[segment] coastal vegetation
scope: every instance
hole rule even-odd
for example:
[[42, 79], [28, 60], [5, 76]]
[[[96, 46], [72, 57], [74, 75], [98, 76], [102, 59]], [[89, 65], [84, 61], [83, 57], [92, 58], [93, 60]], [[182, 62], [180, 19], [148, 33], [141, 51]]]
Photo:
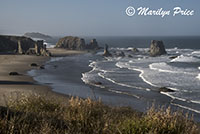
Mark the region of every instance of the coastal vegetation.
[[192, 134], [198, 134], [200, 131], [197, 124], [188, 116], [179, 111], [177, 112], [172, 112], [171, 108], [163, 109], [165, 108], [156, 109], [153, 107], [149, 109], [147, 113], [144, 114], [127, 107], [113, 107], [102, 104], [101, 101], [93, 101], [90, 99], [83, 99], [71, 97], [70, 99], [64, 99], [60, 100], [53, 98], [48, 98], [44, 96], [34, 95], [29, 96], [23, 96], [15, 100], [11, 99], [7, 101], [7, 107], [1, 108], [0, 125], [0, 134], [23, 133], [27, 134], [30, 133], [53, 134], [59, 133], [60, 134], [126, 134]]

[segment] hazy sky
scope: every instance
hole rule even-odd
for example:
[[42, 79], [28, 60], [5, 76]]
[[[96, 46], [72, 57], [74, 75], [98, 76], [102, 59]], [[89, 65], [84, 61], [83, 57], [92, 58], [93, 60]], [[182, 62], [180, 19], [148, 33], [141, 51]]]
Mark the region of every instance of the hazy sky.
[[[26, 32], [40, 32], [52, 35], [82, 35], [89, 36], [93, 35], [96, 36], [100, 35], [119, 36], [124, 36], [128, 35], [132, 36], [143, 35], [200, 35], [200, 0], [0, 0], [0, 34], [23, 34]], [[130, 17], [126, 15], [125, 11], [128, 6], [132, 6], [136, 8], [141, 7], [149, 7], [153, 9], [163, 8], [166, 10], [173, 10], [174, 7], [179, 6], [186, 10], [186, 8], [195, 10], [194, 16], [179, 16], [175, 17], [169, 16], [162, 18], [159, 16], [139, 16], [137, 15]]]

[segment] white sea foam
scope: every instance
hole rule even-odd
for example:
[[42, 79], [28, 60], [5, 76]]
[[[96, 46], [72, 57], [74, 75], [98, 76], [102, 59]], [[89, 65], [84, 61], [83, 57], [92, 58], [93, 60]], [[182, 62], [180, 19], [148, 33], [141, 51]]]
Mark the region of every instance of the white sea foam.
[[185, 109], [188, 110], [192, 111], [196, 113], [200, 113], [200, 111], [189, 107], [184, 106], [179, 104], [171, 103], [171, 104]]
[[172, 95], [174, 93], [166, 92], [160, 92], [160, 93], [165, 95], [173, 99], [176, 99], [181, 101], [185, 101], [186, 103], [187, 100], [182, 98], [176, 97]]
[[[171, 54], [157, 57], [150, 57], [145, 54], [147, 53], [134, 54], [132, 58], [116, 58], [110, 57], [103, 61], [92, 62], [89, 66], [93, 68], [92, 71], [98, 71], [96, 72], [92, 72], [87, 75], [93, 75], [93, 73], [98, 73], [94, 77], [99, 77], [109, 81], [117, 85], [125, 87], [141, 89], [149, 91], [156, 89], [160, 87], [171, 87], [169, 88], [176, 91], [172, 93], [170, 92], [160, 92], [163, 94], [170, 97], [173, 100], [177, 100], [182, 101], [187, 103], [191, 103], [200, 104], [198, 97], [199, 90], [197, 90], [200, 85], [199, 81], [200, 79], [200, 65], [198, 68], [192, 65], [199, 65], [196, 63], [200, 63], [200, 59], [198, 56], [200, 51], [194, 51], [190, 49], [181, 49], [175, 48], [167, 51]], [[124, 70], [126, 74], [128, 70], [133, 70], [139, 72], [139, 77], [145, 82], [144, 87], [137, 84], [133, 85], [129, 81], [125, 82], [125, 78], [126, 79], [123, 75], [124, 79], [119, 78], [122, 72], [122, 75]], [[176, 55], [176, 52], [183, 54], [172, 60], [169, 59], [169, 55]], [[198, 92], [196, 98], [192, 97], [194, 93]], [[118, 90], [112, 92], [117, 92], [122, 94], [122, 92]], [[92, 80], [96, 79], [91, 77], [87, 80]], [[116, 70], [120, 72], [118, 76], [118, 72], [114, 73]], [[125, 51], [125, 53], [130, 53], [130, 51]], [[117, 49], [120, 50], [126, 50], [124, 49]], [[116, 68], [112, 65], [115, 64]], [[129, 78], [132, 76], [130, 74]], [[126, 49], [130, 50], [131, 48]], [[117, 74], [117, 79], [116, 77]]]
[[145, 79], [143, 75], [144, 74], [144, 70], [138, 69], [139, 68], [130, 67], [130, 66], [126, 64], [127, 65], [119, 64], [122, 62], [118, 62], [117, 64], [116, 62], [116, 66], [120, 68], [129, 68], [127, 69], [132, 70], [140, 72], [139, 76], [143, 81], [152, 86], [157, 87], [158, 87], [158, 86]]
[[200, 101], [191, 100], [192, 103], [200, 104]]
[[198, 58], [192, 57], [194, 56], [187, 55], [183, 56], [185, 55], [181, 55], [176, 58], [171, 60], [171, 62], [200, 62], [200, 59]]
[[159, 62], [161, 63], [153, 63], [149, 65], [149, 67], [152, 71], [153, 70], [161, 72], [169, 73], [173, 73], [177, 74], [179, 73], [183, 74], [181, 73], [185, 74], [194, 75], [195, 70], [193, 69], [187, 68], [183, 68], [173, 67], [164, 62]]
[[[172, 71], [171, 69], [166, 63], [162, 62], [160, 63], [153, 63], [149, 65], [149, 67], [151, 70], [155, 70], [161, 72], [174, 73], [180, 73], [176, 71]], [[161, 69], [162, 68], [164, 69]]]
[[200, 80], [200, 74], [197, 75], [199, 76], [195, 77]]
[[200, 53], [200, 51], [193, 51], [192, 54], [196, 54], [199, 55]]
[[111, 89], [108, 90], [111, 92], [118, 93], [119, 94], [123, 94], [127, 95], [132, 96], [139, 99], [140, 97], [134, 94], [132, 94], [125, 92], [120, 91]]

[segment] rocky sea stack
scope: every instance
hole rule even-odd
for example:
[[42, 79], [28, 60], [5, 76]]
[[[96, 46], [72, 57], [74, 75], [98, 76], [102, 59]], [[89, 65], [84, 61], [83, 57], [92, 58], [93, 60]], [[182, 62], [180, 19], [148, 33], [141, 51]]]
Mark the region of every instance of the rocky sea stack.
[[109, 52], [108, 47], [108, 45], [106, 44], [105, 43], [104, 52], [103, 56], [108, 57], [112, 56], [113, 55]]
[[166, 49], [165, 51], [165, 47], [163, 41], [152, 40], [151, 42], [150, 49], [150, 55], [153, 56], [157, 56], [165, 54], [167, 54]]
[[84, 39], [82, 38], [70, 36], [66, 36], [66, 37], [59, 39], [59, 40], [56, 45], [55, 48], [62, 48], [72, 50], [94, 50], [99, 49], [98, 43], [97, 43], [96, 39], [90, 40], [92, 41], [88, 44], [86, 44]]

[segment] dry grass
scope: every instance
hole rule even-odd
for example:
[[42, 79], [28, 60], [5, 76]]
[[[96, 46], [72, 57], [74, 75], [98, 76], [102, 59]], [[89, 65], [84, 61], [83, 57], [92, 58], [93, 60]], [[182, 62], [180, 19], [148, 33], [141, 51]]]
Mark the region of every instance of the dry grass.
[[14, 101], [10, 100], [7, 107], [6, 110], [1, 110], [0, 125], [0, 133], [3, 134], [37, 134], [103, 134], [196, 134], [200, 133], [196, 124], [187, 117], [180, 112], [171, 112], [170, 108], [164, 109], [155, 110], [155, 108], [151, 108], [146, 114], [142, 114], [132, 110], [132, 109], [125, 107], [110, 107], [103, 104], [99, 101], [93, 101], [89, 99], [72, 98], [65, 103], [65, 102], [56, 101], [55, 99], [45, 99], [45, 97], [35, 95], [30, 97], [22, 97], [19, 99]]

